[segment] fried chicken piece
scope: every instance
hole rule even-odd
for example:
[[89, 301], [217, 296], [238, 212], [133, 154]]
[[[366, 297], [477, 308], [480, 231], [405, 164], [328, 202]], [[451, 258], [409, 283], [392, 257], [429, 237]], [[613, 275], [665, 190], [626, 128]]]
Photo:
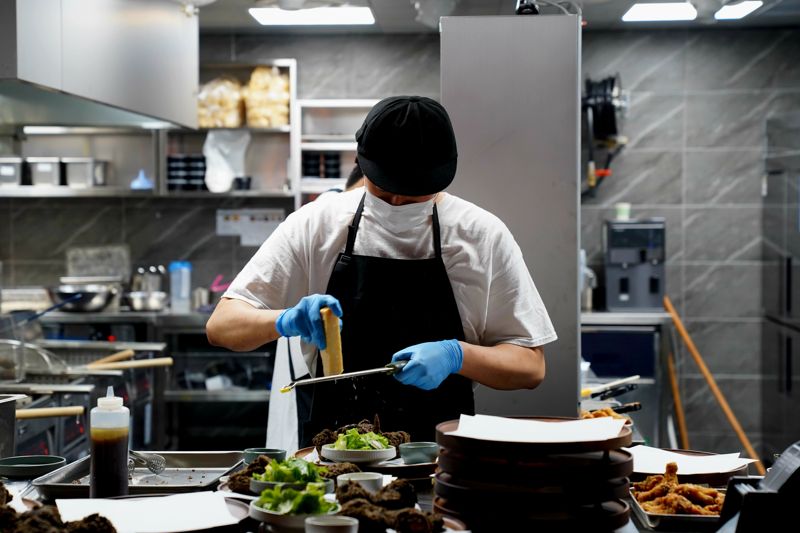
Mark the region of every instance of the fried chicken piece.
[[361, 472], [360, 468], [352, 463], [345, 462], [341, 463], [337, 463], [323, 466], [325, 471], [320, 472], [321, 477], [335, 480], [338, 475], [349, 473]]
[[621, 415], [615, 412], [612, 408], [608, 407], [604, 407], [593, 411], [581, 411], [581, 418], [584, 419], [598, 418], [609, 417], [616, 419], [627, 419], [627, 417]]
[[671, 489], [671, 486], [662, 482], [651, 489], [652, 490], [641, 492], [635, 493], [635, 497], [640, 503], [652, 501], [656, 499], [664, 496], [670, 493]]
[[714, 489], [692, 484], [680, 484], [673, 487], [673, 492], [682, 496], [683, 496], [693, 503], [702, 506], [706, 506], [715, 504], [719, 492]]
[[424, 513], [413, 508], [409, 508], [396, 511], [389, 511], [386, 513], [387, 525], [399, 533], [429, 533], [440, 530], [434, 530], [430, 521]]
[[666, 470], [662, 482], [669, 485], [673, 486], [678, 484], [677, 472], [678, 468], [677, 463], [671, 462], [666, 465]]
[[231, 475], [228, 482], [228, 485], [232, 491], [245, 494], [250, 494], [250, 481], [254, 473], [263, 473], [272, 459], [264, 455], [260, 455], [245, 468]]
[[645, 502], [640, 505], [646, 512], [656, 514], [672, 514], [695, 515], [713, 515], [714, 513], [694, 504], [685, 497], [675, 493], [671, 493], [649, 502]]
[[335, 492], [337, 501], [341, 504], [357, 499], [363, 499], [372, 503], [372, 495], [357, 482], [349, 481], [344, 484], [339, 484]]
[[336, 442], [337, 436], [336, 432], [329, 429], [325, 429], [313, 437], [312, 444], [316, 449], [319, 454], [323, 446], [327, 444], [332, 444]]
[[66, 533], [116, 533], [116, 530], [110, 521], [106, 518], [97, 514], [92, 514], [79, 521], [66, 522]]
[[375, 504], [379, 505], [387, 509], [395, 510], [414, 506], [417, 502], [417, 497], [416, 492], [412, 484], [408, 480], [398, 479], [381, 489], [373, 495], [372, 500]]
[[362, 533], [385, 533], [386, 527], [384, 516], [385, 510], [379, 506], [375, 505], [366, 499], [358, 498], [349, 501], [343, 504], [339, 514], [356, 518], [359, 522], [358, 532]]
[[17, 515], [17, 521], [9, 531], [9, 533], [63, 533], [64, 529], [64, 525], [56, 507], [52, 506], [45, 506]]
[[386, 432], [381, 434], [389, 441], [389, 445], [399, 449], [399, 445], [405, 443], [411, 442], [411, 438], [410, 434], [404, 431], [397, 431], [393, 432]]
[[0, 482], [0, 506], [6, 505], [14, 498], [11, 494], [6, 488], [2, 482]]
[[642, 481], [631, 484], [634, 492], [643, 492], [651, 490], [657, 485], [663, 481], [664, 476], [660, 474], [649, 476]]
[[4, 532], [12, 530], [17, 519], [17, 513], [12, 507], [8, 506], [0, 506], [0, 531]]

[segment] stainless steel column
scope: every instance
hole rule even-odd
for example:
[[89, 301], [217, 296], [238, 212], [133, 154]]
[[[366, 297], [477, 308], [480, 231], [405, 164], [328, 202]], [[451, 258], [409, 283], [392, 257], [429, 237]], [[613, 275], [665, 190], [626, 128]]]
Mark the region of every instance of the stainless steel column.
[[545, 348], [547, 367], [545, 382], [534, 391], [498, 392], [481, 386], [476, 393], [478, 412], [507, 415], [550, 415], [573, 416], [577, 414], [580, 341], [579, 332], [578, 258], [579, 238], [579, 169], [580, 19], [576, 16], [515, 16], [507, 17], [446, 17], [441, 20], [441, 100], [451, 115], [458, 142], [459, 158], [458, 173], [450, 191], [498, 215], [508, 226], [518, 242], [556, 328], [560, 340]]

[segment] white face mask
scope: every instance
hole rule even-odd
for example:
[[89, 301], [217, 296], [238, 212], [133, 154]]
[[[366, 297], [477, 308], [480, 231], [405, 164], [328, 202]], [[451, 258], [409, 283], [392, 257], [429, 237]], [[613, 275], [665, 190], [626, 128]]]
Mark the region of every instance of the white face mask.
[[384, 201], [371, 193], [367, 189], [365, 200], [365, 211], [367, 211], [385, 228], [394, 233], [406, 231], [426, 222], [432, 213], [434, 198], [423, 202], [397, 206], [392, 205]]

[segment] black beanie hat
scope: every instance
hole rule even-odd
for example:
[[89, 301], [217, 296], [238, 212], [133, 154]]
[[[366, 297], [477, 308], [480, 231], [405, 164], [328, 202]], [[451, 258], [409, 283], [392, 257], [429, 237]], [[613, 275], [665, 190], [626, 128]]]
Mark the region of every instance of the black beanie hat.
[[381, 100], [369, 112], [362, 126], [355, 135], [358, 143], [357, 156], [358, 162], [368, 179], [385, 191], [395, 194], [411, 196], [419, 196], [437, 193], [445, 189], [452, 181], [456, 173], [457, 157], [456, 140], [448, 114], [442, 105], [430, 98], [415, 96], [397, 96]]

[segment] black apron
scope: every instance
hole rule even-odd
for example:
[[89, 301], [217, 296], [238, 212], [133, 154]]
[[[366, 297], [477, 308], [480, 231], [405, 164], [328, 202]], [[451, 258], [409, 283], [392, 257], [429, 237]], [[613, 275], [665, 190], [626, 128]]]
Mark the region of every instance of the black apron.
[[[393, 353], [418, 343], [451, 339], [465, 340], [461, 320], [441, 253], [440, 231], [437, 208], [434, 203], [432, 217], [435, 258], [412, 260], [353, 255], [353, 250], [364, 205], [364, 195], [349, 227], [345, 251], [339, 255], [328, 283], [327, 293], [337, 298], [343, 309], [342, 347], [345, 373], [388, 365]], [[307, 388], [298, 388], [299, 443], [307, 446], [316, 434], [325, 428], [334, 429], [379, 415], [382, 431], [408, 431], [413, 441], [434, 441], [435, 425], [442, 421], [459, 418], [460, 413], [474, 414], [474, 400], [471, 380], [456, 374], [450, 376], [435, 390], [427, 391], [400, 383], [394, 377], [380, 375], [321, 384]], [[318, 362], [316, 375], [322, 375], [322, 365]]]

